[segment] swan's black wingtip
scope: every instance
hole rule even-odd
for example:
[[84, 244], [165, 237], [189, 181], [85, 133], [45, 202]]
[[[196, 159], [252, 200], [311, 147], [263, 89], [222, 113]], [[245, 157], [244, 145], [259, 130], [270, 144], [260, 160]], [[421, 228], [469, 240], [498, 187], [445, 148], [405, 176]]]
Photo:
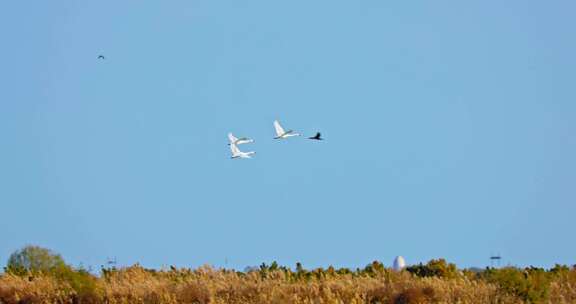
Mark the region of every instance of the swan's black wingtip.
[[313, 140], [323, 140], [323, 138], [321, 138], [321, 134], [322, 133], [318, 132], [312, 137], [307, 138]]

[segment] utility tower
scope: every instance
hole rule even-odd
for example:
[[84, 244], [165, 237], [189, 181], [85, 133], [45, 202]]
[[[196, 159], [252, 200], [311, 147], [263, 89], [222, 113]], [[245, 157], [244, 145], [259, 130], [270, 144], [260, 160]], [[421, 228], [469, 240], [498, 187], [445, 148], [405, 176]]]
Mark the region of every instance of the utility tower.
[[492, 268], [499, 267], [501, 266], [501, 260], [502, 258], [500, 254], [491, 254], [490, 259]]

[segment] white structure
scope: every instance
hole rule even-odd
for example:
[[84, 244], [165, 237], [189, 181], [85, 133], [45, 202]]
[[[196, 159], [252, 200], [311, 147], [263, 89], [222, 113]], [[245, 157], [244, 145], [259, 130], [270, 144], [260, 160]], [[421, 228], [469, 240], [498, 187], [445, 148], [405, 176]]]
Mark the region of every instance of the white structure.
[[300, 134], [292, 132], [294, 131], [292, 130], [285, 131], [278, 121], [279, 120], [275, 120], [273, 124], [274, 124], [275, 131], [276, 133], [276, 137], [273, 138], [276, 139], [285, 139], [289, 137], [296, 136], [300, 136]]
[[230, 147], [232, 154], [232, 159], [241, 158], [252, 158], [252, 155], [256, 154], [254, 153], [256, 152], [243, 152], [239, 150], [236, 144], [231, 144]]
[[393, 264], [393, 268], [395, 271], [399, 271], [403, 270], [406, 266], [406, 264], [405, 259], [401, 256], [397, 256], [394, 260]]
[[239, 145], [243, 144], [255, 142], [253, 141], [255, 140], [244, 137], [240, 138], [236, 138], [232, 133], [228, 133], [228, 137], [230, 142], [229, 145], [236, 144], [234, 145]]

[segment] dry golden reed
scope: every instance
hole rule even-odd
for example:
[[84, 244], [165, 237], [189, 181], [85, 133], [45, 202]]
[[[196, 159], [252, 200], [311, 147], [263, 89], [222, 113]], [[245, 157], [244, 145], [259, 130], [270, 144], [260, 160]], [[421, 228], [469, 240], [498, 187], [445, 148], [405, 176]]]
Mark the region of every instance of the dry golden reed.
[[[466, 303], [475, 304], [496, 303], [500, 304], [529, 303], [518, 296], [510, 293], [488, 280], [468, 275], [461, 275], [450, 278], [434, 277], [419, 277], [407, 272], [395, 272], [388, 269], [381, 269], [373, 273], [353, 272], [336, 272], [332, 270], [316, 270], [299, 273], [284, 269], [262, 269], [246, 273], [211, 268], [207, 265], [194, 270], [189, 269], [149, 270], [136, 265], [130, 267], [105, 271], [95, 279], [90, 288], [80, 291], [73, 289], [69, 283], [49, 275], [19, 276], [8, 274], [0, 275], [0, 304], [65, 303], [106, 303], [110, 304], [163, 303], [257, 304], [262, 303], [321, 304], [388, 303], [392, 304], [411, 303]], [[542, 303], [576, 303], [576, 271], [570, 271], [557, 276], [550, 284], [549, 298]]]

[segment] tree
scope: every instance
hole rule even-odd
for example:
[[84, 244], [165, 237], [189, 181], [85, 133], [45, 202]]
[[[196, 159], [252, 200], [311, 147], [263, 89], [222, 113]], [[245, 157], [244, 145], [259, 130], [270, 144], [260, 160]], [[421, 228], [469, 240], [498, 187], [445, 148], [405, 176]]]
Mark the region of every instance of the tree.
[[544, 269], [535, 267], [528, 267], [524, 269], [520, 269], [515, 267], [505, 267], [500, 269], [491, 268], [485, 271], [482, 275], [487, 281], [496, 284], [503, 290], [519, 297], [527, 303], [547, 303], [546, 299], [548, 298], [549, 292], [549, 287], [552, 280], [552, 272], [547, 273]]
[[48, 249], [37, 246], [27, 246], [12, 253], [8, 260], [5, 270], [8, 273], [23, 275], [27, 273], [41, 273], [39, 272], [48, 273], [53, 272], [67, 267], [62, 257], [58, 254]]
[[37, 275], [45, 276], [49, 276], [59, 281], [66, 282], [69, 287], [75, 291], [73, 303], [79, 302], [82, 303], [100, 303], [101, 297], [100, 292], [96, 283], [97, 279], [86, 270], [82, 268], [76, 269], [66, 264], [63, 258], [58, 254], [48, 249], [37, 246], [27, 246], [12, 253], [8, 260], [5, 270], [8, 273], [21, 276], [31, 275], [30, 279]]
[[458, 276], [458, 270], [455, 264], [446, 262], [446, 260], [442, 259], [431, 259], [425, 266], [421, 263], [417, 265], [413, 265], [406, 268], [407, 271], [417, 276], [422, 277], [435, 277], [450, 278], [454, 278]]

